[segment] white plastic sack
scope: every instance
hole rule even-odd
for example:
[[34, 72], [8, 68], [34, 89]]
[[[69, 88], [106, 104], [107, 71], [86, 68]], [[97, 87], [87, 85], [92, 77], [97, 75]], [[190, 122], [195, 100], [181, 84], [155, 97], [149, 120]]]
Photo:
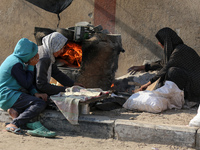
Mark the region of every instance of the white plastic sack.
[[173, 109], [171, 108], [181, 109], [184, 104], [184, 95], [183, 91], [178, 88], [178, 87], [174, 82], [170, 81], [166, 81], [164, 86], [161, 87], [153, 91], [141, 91], [132, 95], [132, 96], [128, 98], [128, 100], [124, 103], [123, 107], [127, 109], [133, 110], [135, 109], [141, 111], [145, 111], [154, 113], [158, 113], [163, 111], [167, 109]]
[[197, 115], [189, 122], [189, 126], [192, 127], [200, 127], [200, 104], [198, 108]]

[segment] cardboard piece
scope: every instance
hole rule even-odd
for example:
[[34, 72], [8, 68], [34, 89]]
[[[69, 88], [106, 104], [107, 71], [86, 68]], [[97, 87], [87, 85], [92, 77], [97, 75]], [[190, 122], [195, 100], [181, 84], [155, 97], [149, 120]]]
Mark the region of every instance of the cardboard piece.
[[146, 90], [151, 91], [155, 90], [157, 87], [160, 80], [160, 78], [157, 80], [149, 86], [148, 86]]

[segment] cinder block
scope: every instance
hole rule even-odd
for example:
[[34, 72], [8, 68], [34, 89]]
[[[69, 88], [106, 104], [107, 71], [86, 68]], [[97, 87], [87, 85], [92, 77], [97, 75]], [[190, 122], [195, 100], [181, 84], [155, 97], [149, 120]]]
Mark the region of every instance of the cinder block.
[[137, 121], [129, 120], [121, 120], [117, 119], [115, 123], [115, 136], [118, 140], [129, 141], [130, 141], [159, 144], [167, 144], [174, 145], [191, 147], [195, 147], [195, 140], [196, 132], [198, 128], [193, 127], [169, 125], [161, 125], [150, 123], [146, 123]]
[[5, 111], [1, 109], [0, 110], [0, 122], [11, 122], [12, 120], [12, 119], [9, 114]]
[[198, 129], [196, 135], [196, 149], [200, 150], [200, 129]]
[[40, 119], [43, 125], [49, 129], [56, 131], [60, 131], [64, 133], [69, 133], [76, 134], [84, 136], [100, 138], [113, 138], [114, 134], [113, 130], [114, 128], [114, 120], [112, 120], [109, 118], [104, 116], [86, 115], [81, 115], [79, 118], [79, 125], [74, 125], [70, 124], [67, 120], [62, 114], [61, 112], [56, 111], [46, 110], [45, 112], [40, 115]]

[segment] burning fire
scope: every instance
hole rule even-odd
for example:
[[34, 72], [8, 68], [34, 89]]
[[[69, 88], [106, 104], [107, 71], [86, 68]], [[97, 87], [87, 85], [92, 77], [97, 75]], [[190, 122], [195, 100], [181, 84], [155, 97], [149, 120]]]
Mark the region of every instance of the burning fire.
[[114, 83], [112, 83], [111, 88], [114, 87]]
[[69, 64], [74, 65], [80, 67], [82, 59], [82, 49], [81, 45], [77, 44], [78, 43], [68, 42], [65, 47], [64, 46], [65, 51], [60, 57], [68, 62]]

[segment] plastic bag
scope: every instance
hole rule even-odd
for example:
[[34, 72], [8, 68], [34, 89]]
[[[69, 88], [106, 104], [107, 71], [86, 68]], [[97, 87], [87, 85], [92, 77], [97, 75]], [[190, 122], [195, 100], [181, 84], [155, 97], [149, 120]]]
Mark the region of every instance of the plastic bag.
[[60, 13], [65, 9], [71, 4], [73, 0], [25, 0], [47, 11], [58, 14]]
[[192, 127], [200, 127], [200, 104], [197, 111], [197, 115], [189, 122], [189, 126]]
[[171, 108], [181, 109], [184, 104], [184, 95], [183, 91], [179, 89], [175, 83], [170, 81], [166, 81], [164, 86], [152, 91], [141, 91], [132, 95], [132, 96], [128, 98], [128, 100], [124, 103], [123, 107], [127, 109], [133, 110], [135, 109], [141, 111], [145, 111], [154, 113], [158, 113], [163, 111], [167, 109], [173, 109]]

